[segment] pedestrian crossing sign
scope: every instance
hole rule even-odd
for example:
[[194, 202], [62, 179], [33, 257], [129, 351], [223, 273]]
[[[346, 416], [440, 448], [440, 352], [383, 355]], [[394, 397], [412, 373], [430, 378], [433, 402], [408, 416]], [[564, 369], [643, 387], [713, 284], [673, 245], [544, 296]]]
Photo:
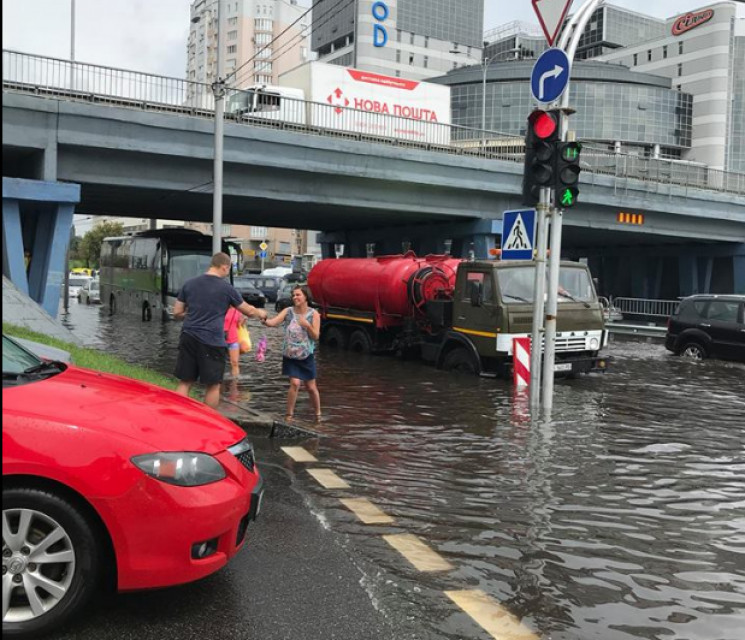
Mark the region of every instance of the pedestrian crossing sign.
[[503, 219], [501, 243], [501, 260], [532, 260], [534, 247], [536, 216], [536, 209], [509, 210], [503, 213]]

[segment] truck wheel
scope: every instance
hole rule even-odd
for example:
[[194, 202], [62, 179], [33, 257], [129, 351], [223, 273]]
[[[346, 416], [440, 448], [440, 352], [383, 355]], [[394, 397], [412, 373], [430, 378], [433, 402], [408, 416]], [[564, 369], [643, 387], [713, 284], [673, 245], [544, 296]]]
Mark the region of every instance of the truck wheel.
[[372, 350], [372, 342], [368, 334], [363, 329], [356, 329], [351, 334], [349, 342], [349, 350], [358, 353], [369, 354]]
[[471, 356], [466, 349], [459, 347], [448, 352], [444, 359], [442, 368], [447, 371], [453, 371], [473, 375], [477, 375], [478, 369]]
[[344, 334], [343, 330], [337, 327], [331, 327], [325, 332], [324, 339], [324, 343], [332, 348], [345, 349], [347, 345], [346, 335]]

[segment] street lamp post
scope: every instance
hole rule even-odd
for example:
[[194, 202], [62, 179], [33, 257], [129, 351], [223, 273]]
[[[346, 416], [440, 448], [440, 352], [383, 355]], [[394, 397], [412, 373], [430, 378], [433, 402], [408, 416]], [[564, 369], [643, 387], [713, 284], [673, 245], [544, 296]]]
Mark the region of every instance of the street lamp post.
[[[520, 48], [512, 48], [512, 49], [501, 51], [496, 53], [487, 59], [481, 62], [482, 68], [482, 114], [481, 121], [482, 147], [486, 147], [486, 85], [487, 73], [489, 65], [501, 55], [509, 53], [514, 53], [520, 51]], [[456, 54], [462, 54], [471, 59], [476, 60], [469, 53], [461, 51], [457, 49], [452, 49], [449, 53]]]

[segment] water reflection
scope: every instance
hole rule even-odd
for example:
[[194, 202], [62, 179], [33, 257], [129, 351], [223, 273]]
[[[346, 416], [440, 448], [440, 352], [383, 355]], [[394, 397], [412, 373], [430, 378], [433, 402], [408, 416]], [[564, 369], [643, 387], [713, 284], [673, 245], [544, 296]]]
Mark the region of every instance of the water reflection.
[[[381, 570], [368, 576], [369, 587], [384, 606], [395, 608], [406, 602], [421, 605], [416, 624], [423, 638], [462, 638], [441, 589], [480, 588], [512, 609], [545, 637], [568, 639], [685, 638], [695, 640], [743, 639], [745, 611], [745, 366], [712, 361], [689, 362], [668, 355], [658, 343], [616, 342], [610, 351], [616, 358], [613, 373], [557, 384], [553, 421], [534, 425], [526, 417], [526, 401], [507, 382], [449, 375], [418, 363], [319, 350], [319, 381], [325, 416], [323, 428], [332, 435], [318, 443], [316, 455], [396, 520], [394, 530], [418, 534], [458, 568], [450, 574], [421, 578], [379, 543], [378, 531], [356, 524], [329, 494], [298, 475], [312, 502]], [[75, 307], [64, 321], [82, 340], [169, 373], [173, 365], [179, 325], [108, 316], [97, 308]], [[280, 333], [251, 323], [252, 339], [267, 334], [270, 346], [264, 364], [243, 356], [243, 378], [227, 392], [261, 410], [283, 414], [287, 383], [280, 376]], [[306, 397], [300, 396], [297, 415], [312, 416]]]

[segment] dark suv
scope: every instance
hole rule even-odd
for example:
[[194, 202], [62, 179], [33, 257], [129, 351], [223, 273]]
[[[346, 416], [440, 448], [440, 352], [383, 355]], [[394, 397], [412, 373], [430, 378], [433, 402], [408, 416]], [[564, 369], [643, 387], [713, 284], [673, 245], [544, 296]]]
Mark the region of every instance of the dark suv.
[[245, 276], [245, 278], [264, 295], [269, 302], [276, 302], [279, 289], [284, 281], [283, 278], [273, 276], [251, 275]]
[[701, 294], [682, 299], [677, 309], [669, 319], [665, 345], [667, 349], [677, 354], [699, 359], [714, 357], [745, 362], [745, 295], [727, 295]]

